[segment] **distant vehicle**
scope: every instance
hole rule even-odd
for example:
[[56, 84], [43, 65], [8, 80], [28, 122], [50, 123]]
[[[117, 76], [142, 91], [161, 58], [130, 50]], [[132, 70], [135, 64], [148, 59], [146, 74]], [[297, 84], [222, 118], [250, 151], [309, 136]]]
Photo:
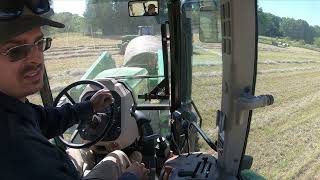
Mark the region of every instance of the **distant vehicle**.
[[289, 47], [289, 44], [284, 42], [278, 41], [272, 41], [272, 45], [279, 47], [281, 47], [286, 48], [284, 47]]

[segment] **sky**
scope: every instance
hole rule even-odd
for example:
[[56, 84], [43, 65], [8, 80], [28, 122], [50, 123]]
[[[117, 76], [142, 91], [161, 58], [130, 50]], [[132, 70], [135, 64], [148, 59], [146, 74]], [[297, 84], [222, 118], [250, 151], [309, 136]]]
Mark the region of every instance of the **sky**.
[[83, 16], [83, 14], [85, 10], [85, 0], [53, 0], [53, 8], [56, 13], [63, 12], [70, 12], [74, 14], [79, 14], [77, 15]]
[[[262, 8], [264, 12], [268, 12], [280, 17], [288, 17], [296, 19], [302, 19], [307, 21], [311, 25], [320, 25], [320, 0], [258, 0], [259, 7], [263, 7]], [[55, 0], [53, 5], [55, 12], [62, 12], [67, 11], [76, 14], [83, 15], [85, 8], [85, 0]]]
[[320, 0], [258, 0], [259, 7], [263, 7], [262, 8], [264, 12], [268, 12], [280, 17], [290, 17], [290, 18], [306, 20], [309, 24], [310, 25], [319, 25], [320, 27]]

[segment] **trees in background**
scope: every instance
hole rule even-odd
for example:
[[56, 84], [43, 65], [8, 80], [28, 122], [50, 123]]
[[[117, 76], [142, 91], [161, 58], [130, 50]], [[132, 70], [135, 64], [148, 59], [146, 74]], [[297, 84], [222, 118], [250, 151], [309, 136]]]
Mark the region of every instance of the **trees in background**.
[[301, 20], [302, 19], [297, 20], [290, 18], [282, 18], [280, 29], [281, 32], [283, 32], [283, 36], [288, 37], [294, 40], [304, 40], [306, 44], [307, 43], [309, 44], [313, 43], [315, 35], [314, 30], [315, 29], [306, 22], [307, 21]]
[[271, 37], [287, 37], [293, 40], [309, 44], [313, 44], [316, 38], [320, 36], [320, 27], [318, 26], [311, 26], [304, 20], [298, 19], [300, 20], [296, 20], [292, 18], [279, 17], [272, 14], [263, 12], [262, 8], [258, 8], [258, 29], [259, 35], [261, 35]]
[[87, 25], [88, 32], [94, 32], [101, 31], [102, 35], [113, 35], [117, 34], [121, 35], [128, 34], [137, 34], [138, 26], [145, 26], [155, 24], [154, 18], [138, 18], [130, 17], [128, 11], [128, 2], [124, 1], [114, 0], [110, 1], [96, 0], [86, 0], [86, 9], [84, 15], [85, 20]]
[[[67, 28], [51, 30], [49, 31], [62, 32], [79, 32], [87, 34], [97, 33], [98, 32], [104, 35], [114, 35], [137, 34], [138, 26], [146, 26], [156, 24], [155, 18], [140, 18], [130, 17], [128, 14], [128, 2], [117, 0], [103, 1], [105, 0], [86, 0], [86, 9], [83, 15], [84, 17], [66, 12], [53, 14], [53, 13], [50, 14], [51, 18], [65, 24]], [[276, 37], [283, 38], [287, 37], [290, 39], [298, 41], [302, 44], [306, 43], [309, 44], [316, 44], [319, 48], [320, 26], [310, 26], [305, 20], [289, 18], [279, 17], [272, 14], [263, 12], [263, 8], [258, 8], [258, 29], [259, 35], [271, 37]], [[163, 9], [166, 7], [160, 7]]]
[[78, 15], [67, 12], [61, 12], [63, 13], [58, 13], [54, 14], [51, 18], [56, 21], [63, 23], [65, 26], [65, 28], [54, 29], [58, 32], [82, 32], [85, 26], [85, 18]]
[[52, 12], [47, 14], [47, 17], [56, 21], [63, 23], [66, 27], [62, 29], [49, 28], [45, 28], [46, 33], [67, 32], [78, 32], [83, 33], [89, 35], [95, 34], [108, 35], [115, 35], [138, 34], [138, 26], [148, 26], [152, 25], [157, 24], [155, 18], [149, 17], [144, 18], [140, 18], [130, 17], [128, 13], [128, 2], [116, 0], [104, 1], [106, 0], [86, 0], [86, 8], [83, 16], [81, 16], [67, 12], [57, 13]]
[[281, 33], [280, 28], [281, 18], [270, 13], [264, 13], [262, 10], [262, 8], [259, 8], [258, 11], [258, 27], [259, 35], [262, 35], [270, 37], [277, 37], [282, 36], [282, 31]]
[[314, 44], [318, 47], [320, 47], [320, 37], [318, 37], [314, 39]]

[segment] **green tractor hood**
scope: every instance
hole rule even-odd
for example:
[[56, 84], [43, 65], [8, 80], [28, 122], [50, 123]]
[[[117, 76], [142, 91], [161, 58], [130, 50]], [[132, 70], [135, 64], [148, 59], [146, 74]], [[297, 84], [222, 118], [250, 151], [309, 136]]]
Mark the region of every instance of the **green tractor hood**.
[[146, 76], [148, 75], [148, 71], [144, 68], [134, 67], [119, 67], [121, 68], [116, 68], [105, 70], [98, 74], [95, 78], [95, 79], [106, 78], [111, 77], [109, 78], [114, 78], [126, 84], [128, 88], [130, 88], [134, 93], [135, 94], [142, 94], [147, 92], [147, 89], [144, 88], [148, 87], [147, 85], [147, 79], [143, 78], [139, 78], [139, 76]]

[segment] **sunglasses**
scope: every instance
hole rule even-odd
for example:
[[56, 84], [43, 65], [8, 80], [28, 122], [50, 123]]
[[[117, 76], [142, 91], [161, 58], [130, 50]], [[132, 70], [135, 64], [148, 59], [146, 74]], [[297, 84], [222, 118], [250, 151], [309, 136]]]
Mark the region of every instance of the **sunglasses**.
[[11, 48], [5, 52], [1, 53], [3, 55], [9, 57], [9, 58], [11, 62], [15, 62], [23, 59], [27, 57], [31, 52], [34, 46], [35, 47], [40, 51], [43, 52], [47, 50], [51, 47], [52, 38], [43, 38], [33, 43], [35, 44], [25, 44], [16, 46]]
[[50, 10], [50, 6], [48, 0], [1, 0], [0, 11], [0, 20], [9, 20], [18, 17], [22, 14], [24, 7], [26, 6], [34, 13], [39, 15], [47, 12]]

